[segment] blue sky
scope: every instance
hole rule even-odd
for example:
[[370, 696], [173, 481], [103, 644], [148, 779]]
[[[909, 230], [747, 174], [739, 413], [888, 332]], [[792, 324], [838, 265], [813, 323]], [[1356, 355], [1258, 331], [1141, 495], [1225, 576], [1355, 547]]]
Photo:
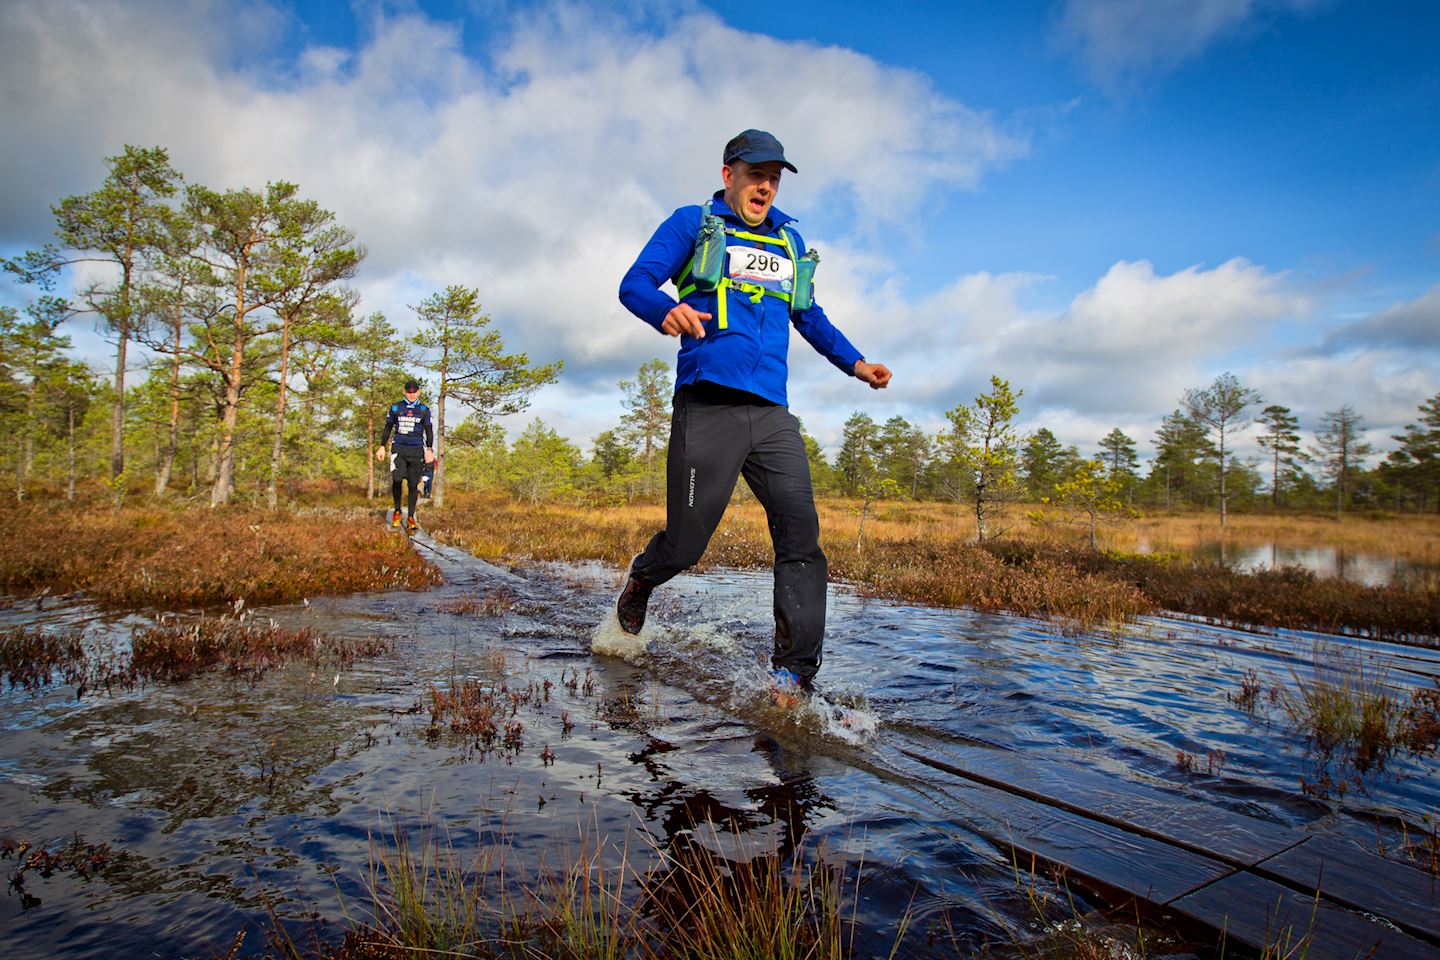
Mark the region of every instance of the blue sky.
[[[792, 2], [767, 10], [714, 3], [194, 3], [11, 0], [0, 12], [0, 88], [12, 145], [0, 161], [0, 251], [13, 252], [47, 240], [49, 202], [93, 187], [123, 143], [163, 144], [190, 180], [225, 188], [290, 178], [355, 229], [371, 252], [358, 280], [363, 310], [381, 310], [403, 329], [414, 324], [408, 305], [450, 282], [476, 286], [509, 344], [567, 364], [562, 383], [538, 395], [532, 412], [584, 444], [620, 414], [617, 382], [654, 355], [673, 361], [673, 346], [619, 308], [614, 286], [651, 229], [675, 206], [701, 200], [716, 184], [722, 143], [745, 125], [771, 128], [801, 171], [783, 182], [778, 203], [826, 256], [816, 289], [829, 314], [866, 355], [895, 369], [893, 388], [876, 394], [840, 376], [797, 339], [791, 354], [793, 409], [832, 451], [845, 417], [857, 409], [938, 429], [945, 409], [973, 398], [996, 372], [1024, 390], [1025, 426], [1046, 426], [1087, 453], [1115, 425], [1147, 445], [1183, 392], [1229, 370], [1313, 427], [1324, 412], [1349, 402], [1364, 416], [1380, 449], [1440, 386], [1440, 14], [1434, 3], [1325, 0], [1062, 0], [1008, 3]], [[80, 329], [75, 339], [100, 366], [108, 361], [104, 344]], [[29, 293], [0, 282], [0, 302], [22, 304]]]

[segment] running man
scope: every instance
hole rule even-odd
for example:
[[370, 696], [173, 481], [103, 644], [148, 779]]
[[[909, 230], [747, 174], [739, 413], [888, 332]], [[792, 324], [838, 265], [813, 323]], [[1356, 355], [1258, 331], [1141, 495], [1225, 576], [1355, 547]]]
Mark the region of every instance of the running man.
[[428, 406], [419, 401], [420, 383], [412, 377], [404, 383], [404, 400], [390, 406], [379, 447], [375, 451], [376, 459], [384, 462], [386, 447], [393, 433], [393, 451], [391, 455], [392, 496], [394, 509], [391, 518], [391, 528], [398, 529], [402, 526], [401, 500], [403, 483], [408, 483], [408, 509], [406, 530], [413, 533], [418, 527], [416, 508], [424, 466], [434, 462], [432, 421]]
[[[806, 452], [797, 419], [787, 410], [787, 358], [791, 327], [841, 371], [881, 390], [892, 377], [885, 365], [867, 361], [808, 296], [817, 254], [808, 252], [791, 218], [772, 206], [784, 171], [797, 172], [772, 134], [750, 128], [729, 141], [722, 156], [721, 188], [705, 204], [681, 207], [659, 226], [621, 282], [619, 296], [626, 309], [664, 334], [680, 338], [667, 469], [667, 523], [632, 562], [626, 586], [616, 602], [620, 628], [635, 635], [643, 628], [650, 592], [700, 560], [741, 474], [765, 509], [775, 553], [773, 676], [778, 688], [809, 690], [822, 661], [828, 565], [818, 541], [819, 527]], [[675, 298], [659, 289], [673, 281]]]

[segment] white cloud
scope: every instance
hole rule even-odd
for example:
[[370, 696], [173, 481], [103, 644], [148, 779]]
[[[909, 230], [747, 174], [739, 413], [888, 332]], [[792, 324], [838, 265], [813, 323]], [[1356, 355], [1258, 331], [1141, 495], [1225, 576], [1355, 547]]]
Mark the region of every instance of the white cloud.
[[[268, 180], [288, 179], [337, 215], [370, 250], [356, 282], [364, 311], [383, 310], [402, 330], [414, 325], [410, 305], [426, 292], [454, 282], [476, 287], [510, 346], [541, 360], [566, 358], [568, 377], [611, 383], [651, 356], [674, 349], [618, 305], [618, 279], [655, 225], [676, 205], [702, 200], [718, 182], [720, 147], [736, 130], [753, 125], [776, 130], [803, 173], [786, 180], [782, 206], [795, 213], [843, 199], [867, 222], [899, 224], [939, 191], [976, 188], [985, 173], [1021, 154], [1025, 147], [990, 119], [937, 92], [927, 78], [845, 49], [788, 42], [736, 29], [705, 13], [659, 26], [636, 22], [637, 9], [559, 5], [529, 10], [496, 29], [492, 60], [473, 60], [461, 45], [461, 27], [413, 15], [374, 15], [366, 42], [355, 51], [309, 46], [276, 75], [269, 59], [285, 17], [261, 5], [237, 22], [229, 5], [32, 0], [5, 4], [0, 21], [0, 88], [7, 104], [7, 135], [26, 149], [0, 153], [0, 243], [34, 247], [47, 238], [52, 199], [94, 188], [104, 172], [100, 161], [126, 144], [163, 144], [189, 180], [217, 188], [258, 187]], [[784, 96], [753, 96], [732, 77], [774, 77], [782, 64]], [[727, 50], [725, 76], [717, 79], [709, 51]], [[883, 195], [866, 187], [883, 178]]]
[[1440, 285], [1435, 285], [1415, 300], [1397, 303], [1377, 313], [1331, 331], [1317, 349], [1321, 352], [1331, 354], [1360, 349], [1386, 349], [1440, 351]]
[[1164, 73], [1199, 55], [1214, 42], [1235, 33], [1256, 20], [1285, 13], [1307, 11], [1316, 7], [1324, 0], [1065, 0], [1057, 26], [1057, 38], [1063, 45], [1074, 50], [1097, 82], [1112, 89], [1145, 74]]

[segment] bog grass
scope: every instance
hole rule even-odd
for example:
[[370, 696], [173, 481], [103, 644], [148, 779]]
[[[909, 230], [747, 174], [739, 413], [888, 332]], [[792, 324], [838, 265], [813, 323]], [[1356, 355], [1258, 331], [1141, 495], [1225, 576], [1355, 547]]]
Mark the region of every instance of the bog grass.
[[0, 590], [10, 594], [48, 589], [52, 594], [79, 591], [105, 605], [132, 609], [204, 607], [243, 599], [250, 603], [293, 601], [323, 594], [394, 589], [418, 589], [441, 581], [437, 570], [413, 552], [403, 538], [386, 531], [370, 514], [362, 512], [290, 513], [239, 509], [135, 507], [118, 510], [52, 510], [12, 506], [0, 509], [0, 522], [17, 534], [0, 540]]

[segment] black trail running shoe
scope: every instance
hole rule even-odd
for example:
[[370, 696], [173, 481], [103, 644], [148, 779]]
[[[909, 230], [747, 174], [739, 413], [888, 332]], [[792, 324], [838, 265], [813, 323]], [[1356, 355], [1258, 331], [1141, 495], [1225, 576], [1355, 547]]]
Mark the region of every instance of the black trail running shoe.
[[617, 601], [616, 607], [617, 617], [622, 630], [631, 635], [636, 635], [642, 630], [645, 621], [649, 599], [654, 586], [643, 583], [631, 575]]

